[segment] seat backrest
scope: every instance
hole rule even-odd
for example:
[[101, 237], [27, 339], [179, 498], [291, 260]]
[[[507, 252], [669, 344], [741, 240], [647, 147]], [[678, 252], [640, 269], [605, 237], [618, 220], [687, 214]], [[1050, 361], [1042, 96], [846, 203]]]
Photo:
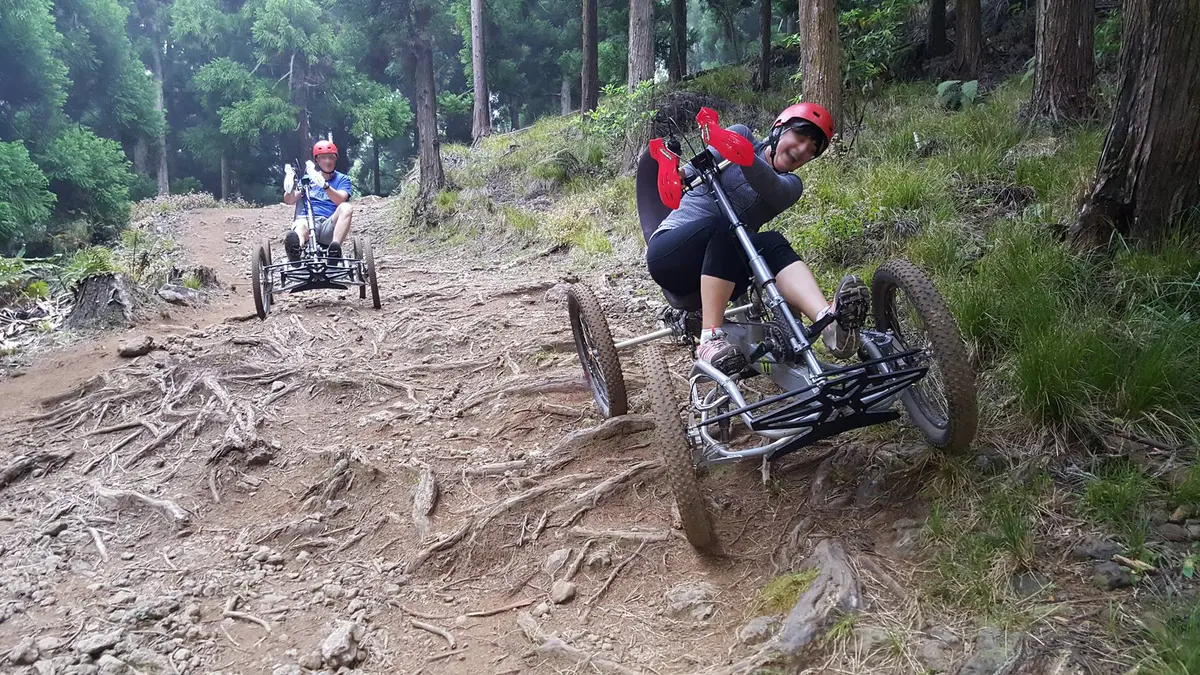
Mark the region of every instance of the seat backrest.
[[650, 154], [648, 149], [644, 149], [639, 158], [635, 178], [637, 207], [640, 223], [646, 243], [664, 220], [673, 210], [663, 203], [658, 191], [658, 163]]

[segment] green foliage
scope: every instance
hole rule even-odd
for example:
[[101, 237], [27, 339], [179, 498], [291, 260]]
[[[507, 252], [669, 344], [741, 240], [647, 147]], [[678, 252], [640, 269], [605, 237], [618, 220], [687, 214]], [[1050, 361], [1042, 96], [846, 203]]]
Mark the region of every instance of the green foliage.
[[957, 110], [976, 103], [979, 99], [978, 80], [973, 80], [966, 82], [959, 80], [948, 80], [937, 84], [938, 104], [941, 108], [949, 110]]
[[75, 251], [63, 266], [62, 273], [64, 284], [69, 288], [81, 280], [92, 275], [118, 271], [112, 250], [102, 246], [93, 246]]
[[1104, 70], [1113, 67], [1119, 57], [1123, 30], [1123, 14], [1119, 11], [1112, 11], [1104, 19], [1095, 25], [1094, 40], [1094, 51], [1097, 68]]
[[352, 115], [353, 122], [351, 132], [359, 136], [369, 136], [378, 141], [387, 141], [401, 136], [407, 132], [413, 121], [413, 115], [407, 100], [397, 92], [390, 91], [379, 85], [371, 86], [365, 82], [359, 86], [360, 91], [369, 92], [366, 102], [354, 108]]
[[773, 578], [760, 590], [758, 599], [755, 606], [755, 613], [771, 615], [780, 614], [790, 611], [800, 596], [804, 593], [819, 574], [818, 570], [810, 568], [798, 572], [786, 574]]
[[656, 111], [650, 108], [653, 82], [647, 81], [639, 84], [632, 93], [627, 92], [627, 87], [620, 85], [608, 85], [603, 88], [602, 96], [596, 109], [586, 115], [583, 127], [585, 135], [593, 136], [612, 142], [622, 139], [638, 125], [647, 123], [654, 115]]
[[43, 230], [43, 224], [49, 217], [55, 202], [55, 195], [47, 191], [48, 185], [47, 178], [33, 162], [23, 144], [16, 143], [0, 143], [0, 252], [14, 250], [24, 243], [39, 238]]
[[203, 287], [200, 278], [194, 275], [188, 275], [183, 278], [182, 283], [184, 287], [194, 290], [199, 290]]
[[1161, 609], [1156, 617], [1152, 618], [1146, 630], [1149, 643], [1144, 660], [1138, 670], [1152, 675], [1191, 675], [1200, 671], [1200, 609], [1194, 603], [1190, 605], [1181, 603], [1180, 606]]
[[56, 29], [50, 0], [5, 0], [2, 11], [4, 18], [0, 25], [0, 69], [0, 90], [3, 94], [4, 104], [0, 109], [0, 141], [40, 138], [45, 133], [47, 123], [57, 115], [66, 99], [67, 67], [58, 56], [62, 47], [62, 36]]
[[61, 220], [82, 219], [91, 225], [91, 241], [98, 242], [110, 240], [128, 223], [130, 211], [128, 185], [131, 178], [129, 164], [117, 142], [99, 137], [87, 129], [76, 126], [68, 128], [45, 148], [38, 160], [49, 180], [50, 189], [57, 195], [56, 214]]
[[843, 48], [845, 86], [851, 92], [863, 92], [887, 82], [891, 77], [897, 58], [906, 46], [906, 39], [899, 30], [919, 3], [914, 0], [883, 0], [877, 3], [862, 4], [839, 14], [839, 33]]

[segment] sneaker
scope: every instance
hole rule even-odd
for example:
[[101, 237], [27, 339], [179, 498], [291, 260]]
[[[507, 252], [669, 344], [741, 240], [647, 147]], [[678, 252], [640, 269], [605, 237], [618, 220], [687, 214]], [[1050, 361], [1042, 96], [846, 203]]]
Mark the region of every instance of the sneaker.
[[287, 257], [290, 262], [298, 262], [301, 257], [301, 248], [298, 234], [294, 231], [289, 231], [285, 237], [284, 242], [284, 247]]
[[697, 353], [698, 359], [709, 363], [726, 375], [734, 375], [746, 367], [746, 359], [735, 346], [728, 343], [723, 336], [714, 336], [699, 346]]
[[340, 264], [340, 260], [343, 256], [342, 252], [341, 245], [336, 242], [334, 242], [329, 245], [327, 255], [328, 258], [333, 259], [332, 264]]
[[827, 349], [835, 358], [844, 359], [850, 358], [857, 352], [859, 344], [858, 330], [865, 322], [870, 302], [869, 290], [857, 275], [846, 275], [835, 293], [834, 304], [822, 311], [818, 318], [822, 318], [833, 311], [836, 320], [822, 331], [822, 339]]

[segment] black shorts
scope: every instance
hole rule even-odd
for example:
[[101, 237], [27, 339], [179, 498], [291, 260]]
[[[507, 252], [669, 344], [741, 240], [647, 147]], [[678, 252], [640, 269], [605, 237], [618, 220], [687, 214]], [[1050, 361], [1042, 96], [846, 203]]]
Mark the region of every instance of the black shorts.
[[[750, 286], [751, 271], [733, 229], [725, 221], [707, 220], [684, 225], [656, 233], [649, 241], [646, 259], [651, 276], [661, 287], [675, 295], [684, 296], [698, 292], [700, 288], [700, 276], [707, 275], [733, 282], [736, 286], [732, 297], [737, 297]], [[774, 275], [800, 259], [785, 237], [777, 231], [765, 231], [749, 235], [751, 241]]]

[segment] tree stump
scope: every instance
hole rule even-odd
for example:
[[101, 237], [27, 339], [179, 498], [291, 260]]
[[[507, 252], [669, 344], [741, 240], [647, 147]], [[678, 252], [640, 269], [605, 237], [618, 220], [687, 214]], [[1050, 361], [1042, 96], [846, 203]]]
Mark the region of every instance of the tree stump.
[[78, 330], [83, 329], [98, 329], [116, 327], [128, 327], [135, 323], [136, 300], [133, 291], [133, 282], [126, 276], [115, 273], [103, 273], [87, 277], [76, 284], [74, 305], [64, 323], [67, 328]]

